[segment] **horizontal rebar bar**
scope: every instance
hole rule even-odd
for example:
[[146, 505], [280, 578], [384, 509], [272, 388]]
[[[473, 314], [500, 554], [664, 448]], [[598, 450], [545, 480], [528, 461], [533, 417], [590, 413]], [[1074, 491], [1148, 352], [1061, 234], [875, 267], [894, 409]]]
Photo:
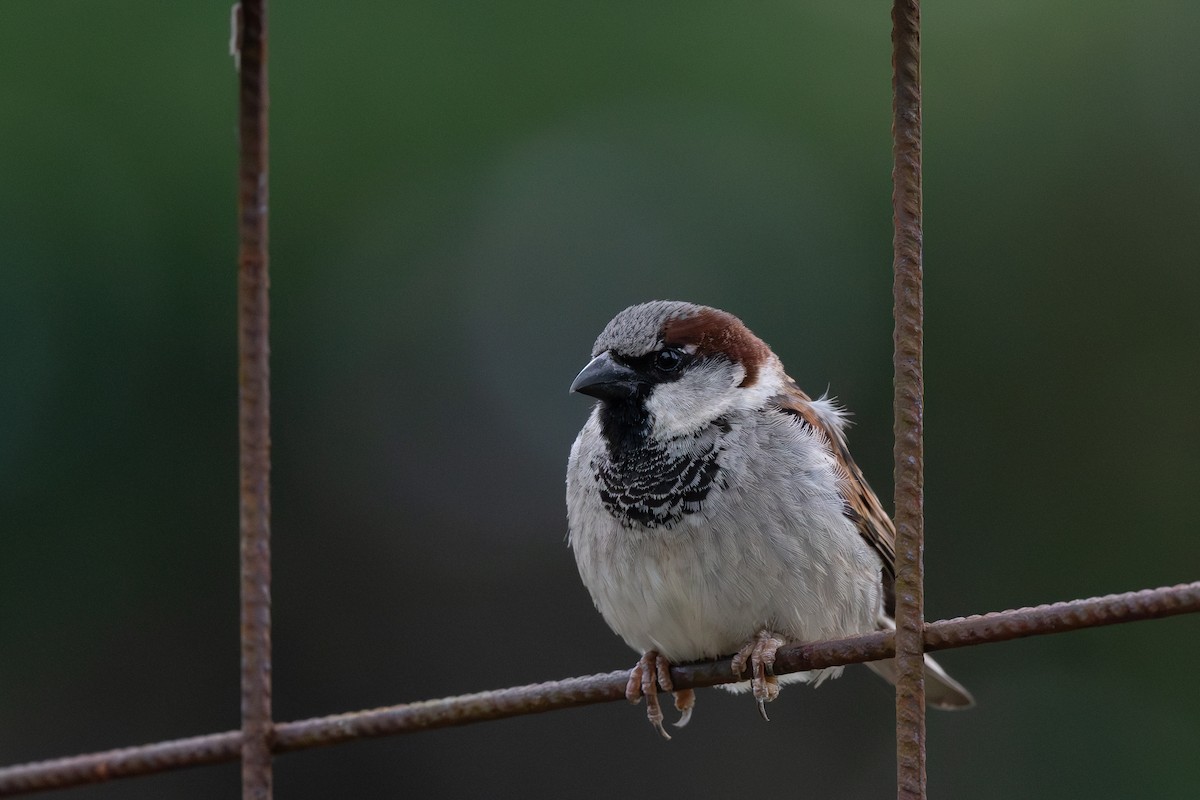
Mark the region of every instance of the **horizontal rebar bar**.
[[[419, 731], [623, 699], [628, 670], [512, 688], [277, 724], [273, 752], [285, 752], [370, 737]], [[1199, 582], [927, 623], [924, 634], [925, 650], [932, 651], [1189, 613], [1200, 612], [1200, 586]], [[0, 796], [47, 790], [239, 759], [242, 738], [240, 731], [227, 732], [0, 768]], [[779, 674], [875, 660], [894, 656], [894, 634], [879, 632], [843, 639], [781, 648], [774, 669]], [[698, 688], [733, 681], [729, 659], [672, 667], [671, 675], [676, 688]]]

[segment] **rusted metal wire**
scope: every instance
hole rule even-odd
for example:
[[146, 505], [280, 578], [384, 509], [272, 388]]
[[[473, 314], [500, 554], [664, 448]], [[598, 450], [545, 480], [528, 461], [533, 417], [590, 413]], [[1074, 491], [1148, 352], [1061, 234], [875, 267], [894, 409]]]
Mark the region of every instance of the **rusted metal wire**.
[[239, 62], [239, 125], [240, 141], [239, 196], [240, 235], [238, 285], [241, 619], [241, 747], [243, 797], [247, 800], [270, 800], [272, 789], [270, 530], [270, 495], [268, 241], [268, 148], [267, 33], [266, 0], [242, 0], [236, 35]]
[[[619, 670], [590, 676], [278, 724], [272, 746], [274, 752], [287, 752], [372, 737], [422, 731], [623, 699], [629, 671]], [[1200, 582], [928, 623], [924, 631], [924, 649], [934, 651], [1086, 628], [1200, 612], [1200, 586]], [[0, 768], [0, 796], [95, 783], [112, 779], [237, 760], [244, 740], [239, 730], [148, 745]], [[774, 672], [781, 674], [892, 657], [896, 653], [892, 632], [879, 632], [850, 638], [788, 647], [779, 651]], [[733, 681], [729, 659], [672, 667], [672, 680], [677, 688], [700, 688]]]
[[923, 519], [923, 296], [921, 122], [919, 20], [919, 0], [895, 0], [893, 7], [893, 137], [894, 405], [895, 549], [896, 643], [898, 675], [896, 692], [897, 783], [900, 800], [925, 798], [925, 698], [923, 648]]
[[220, 733], [18, 765], [0, 769], [0, 797], [98, 783], [116, 779], [157, 773], [187, 767], [223, 763], [239, 759], [243, 740], [241, 730]]

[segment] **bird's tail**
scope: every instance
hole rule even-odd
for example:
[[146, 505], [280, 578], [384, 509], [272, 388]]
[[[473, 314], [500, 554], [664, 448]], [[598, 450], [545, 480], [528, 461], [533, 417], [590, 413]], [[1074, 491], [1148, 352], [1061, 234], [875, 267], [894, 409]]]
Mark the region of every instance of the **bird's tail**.
[[[925, 693], [927, 706], [944, 710], [964, 710], [972, 707], [976, 703], [968, 690], [947, 674], [943, 668], [930, 656], [925, 655]], [[867, 666], [894, 685], [898, 678], [898, 669], [894, 659], [887, 659], [879, 661], [867, 662]]]
[[[975, 705], [974, 698], [968, 690], [954, 679], [929, 655], [925, 655], [925, 697], [927, 706], [945, 710], [965, 710]], [[894, 685], [898, 678], [898, 668], [894, 659], [885, 659], [865, 664], [879, 675]], [[883, 626], [895, 630], [894, 620], [885, 617], [882, 621]]]

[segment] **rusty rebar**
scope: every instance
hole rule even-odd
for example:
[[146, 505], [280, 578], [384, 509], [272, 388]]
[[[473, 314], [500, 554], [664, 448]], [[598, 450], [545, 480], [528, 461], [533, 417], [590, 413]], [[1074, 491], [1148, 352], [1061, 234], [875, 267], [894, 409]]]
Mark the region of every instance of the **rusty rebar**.
[[894, 371], [895, 547], [896, 643], [898, 675], [896, 687], [897, 794], [901, 800], [925, 797], [925, 734], [923, 558], [923, 305], [922, 200], [919, 0], [895, 0], [893, 7], [893, 171]]
[[242, 0], [238, 27], [240, 160], [239, 165], [239, 243], [238, 286], [241, 618], [241, 748], [243, 799], [268, 800], [272, 795], [270, 496], [268, 237], [268, 163], [267, 0]]
[[[628, 670], [620, 670], [590, 676], [277, 724], [272, 749], [278, 753], [361, 739], [434, 729], [623, 699]], [[1200, 582], [941, 621], [926, 624], [923, 638], [926, 651], [941, 650], [1086, 628], [1200, 612], [1200, 586]], [[239, 730], [210, 735], [0, 768], [0, 797], [99, 782], [106, 780], [237, 760], [244, 740]], [[781, 648], [774, 670], [780, 674], [892, 657], [895, 653], [893, 633], [879, 632], [850, 638]], [[671, 674], [677, 688], [698, 688], [733, 681], [729, 659], [673, 667]]]

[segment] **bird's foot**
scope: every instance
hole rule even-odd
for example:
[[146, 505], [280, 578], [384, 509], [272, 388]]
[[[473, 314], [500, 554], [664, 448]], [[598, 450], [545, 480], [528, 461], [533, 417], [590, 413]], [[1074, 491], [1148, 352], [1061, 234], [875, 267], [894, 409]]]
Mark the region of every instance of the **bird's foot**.
[[690, 720], [695, 700], [695, 692], [690, 689], [675, 691], [670, 675], [670, 662], [655, 651], [649, 651], [642, 656], [630, 673], [626, 688], [626, 697], [630, 702], [636, 704], [645, 696], [647, 703], [647, 717], [651, 725], [666, 739], [672, 739], [663, 726], [664, 717], [658, 699], [658, 689], [672, 693], [674, 697], [674, 705], [681, 715], [675, 726], [682, 727]]
[[748, 660], [751, 668], [751, 686], [760, 713], [764, 720], [769, 720], [765, 710], [765, 703], [776, 699], [779, 693], [779, 684], [773, 670], [777, 650], [786, 643], [779, 635], [764, 629], [739, 650], [732, 660], [733, 674], [737, 677], [743, 676]]

